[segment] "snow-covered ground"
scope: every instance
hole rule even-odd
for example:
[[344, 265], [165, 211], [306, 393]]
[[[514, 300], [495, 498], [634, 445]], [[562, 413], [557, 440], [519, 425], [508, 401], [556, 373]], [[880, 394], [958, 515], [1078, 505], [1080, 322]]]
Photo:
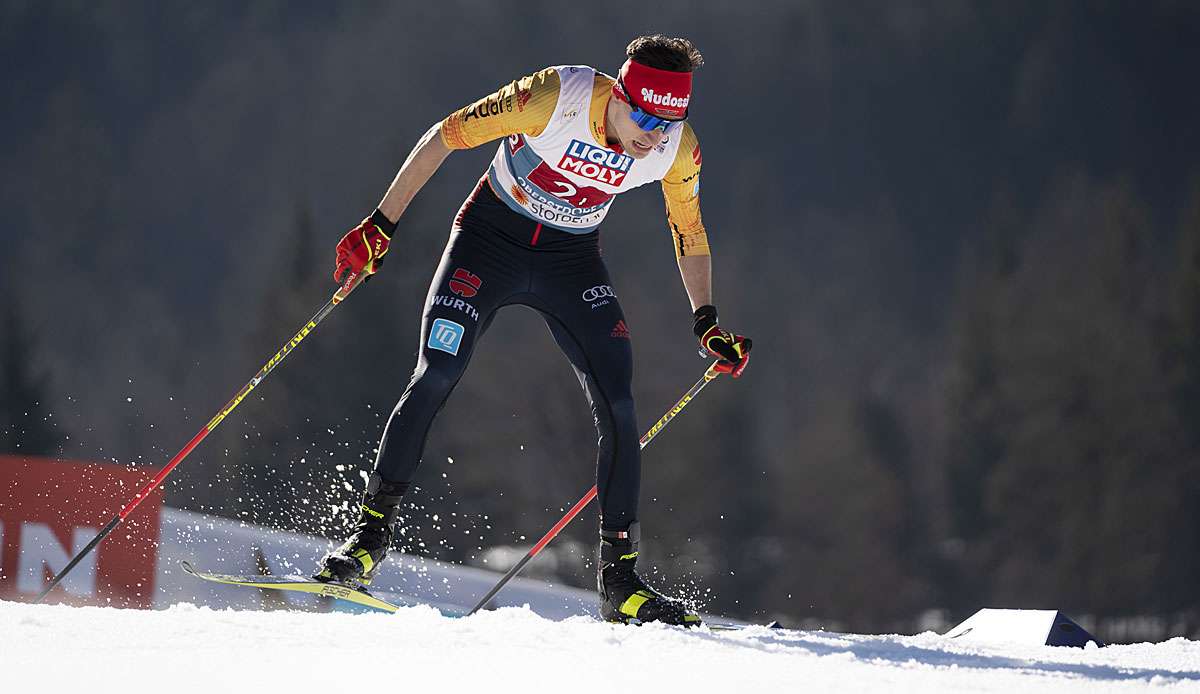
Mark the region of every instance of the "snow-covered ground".
[[1176, 639], [1163, 643], [1080, 649], [1070, 648], [967, 645], [930, 633], [913, 636], [875, 636], [771, 630], [759, 626], [735, 633], [656, 626], [631, 627], [603, 624], [582, 617], [552, 622], [521, 608], [507, 608], [466, 618], [448, 618], [427, 607], [404, 608], [394, 615], [211, 610], [183, 604], [155, 612], [0, 602], [0, 692], [314, 692], [318, 691], [451, 692], [653, 692], [852, 691], [923, 692], [942, 691], [1013, 692], [1200, 691], [1200, 642]]

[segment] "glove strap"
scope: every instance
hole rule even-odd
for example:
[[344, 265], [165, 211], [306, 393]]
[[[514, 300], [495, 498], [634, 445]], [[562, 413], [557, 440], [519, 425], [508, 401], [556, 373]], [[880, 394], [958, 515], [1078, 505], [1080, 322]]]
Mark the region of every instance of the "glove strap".
[[693, 328], [695, 336], [699, 339], [703, 339], [704, 335], [713, 327], [717, 325], [717, 309], [712, 305], [705, 305], [698, 308], [694, 313], [694, 323]]
[[377, 207], [369, 217], [370, 222], [377, 227], [389, 242], [399, 222], [391, 222]]

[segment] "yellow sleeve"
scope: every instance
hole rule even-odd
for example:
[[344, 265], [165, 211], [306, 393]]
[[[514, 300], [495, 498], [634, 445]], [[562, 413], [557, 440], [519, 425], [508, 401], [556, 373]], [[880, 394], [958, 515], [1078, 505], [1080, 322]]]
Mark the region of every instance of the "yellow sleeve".
[[709, 255], [710, 250], [706, 231], [701, 218], [699, 199], [701, 155], [698, 139], [690, 125], [684, 123], [680, 144], [673, 164], [661, 182], [666, 206], [667, 219], [677, 257]]
[[496, 91], [452, 113], [442, 121], [440, 130], [443, 142], [449, 149], [469, 149], [499, 138], [519, 133], [537, 137], [548, 124], [557, 102], [560, 89], [560, 78], [555, 68], [547, 68], [505, 85]]

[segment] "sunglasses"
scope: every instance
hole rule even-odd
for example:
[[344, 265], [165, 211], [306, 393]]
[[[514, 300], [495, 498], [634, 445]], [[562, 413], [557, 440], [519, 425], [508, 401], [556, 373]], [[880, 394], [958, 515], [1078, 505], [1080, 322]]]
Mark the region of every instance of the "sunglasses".
[[686, 120], [687, 116], [677, 120], [661, 118], [640, 108], [632, 99], [622, 81], [618, 80], [617, 82], [624, 97], [624, 101], [631, 107], [630, 119], [643, 131], [649, 131], [657, 129], [665, 133], [670, 133]]

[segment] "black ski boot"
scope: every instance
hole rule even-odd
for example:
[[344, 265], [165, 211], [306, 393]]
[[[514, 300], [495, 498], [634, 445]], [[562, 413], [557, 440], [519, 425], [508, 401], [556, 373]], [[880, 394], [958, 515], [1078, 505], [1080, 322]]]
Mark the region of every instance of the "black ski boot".
[[676, 600], [665, 597], [648, 587], [635, 572], [640, 536], [640, 525], [635, 522], [625, 531], [601, 530], [601, 540], [597, 575], [601, 617], [606, 621], [633, 624], [655, 621], [676, 625], [699, 626], [701, 622], [700, 616]]
[[326, 555], [318, 572], [313, 576], [315, 580], [368, 586], [384, 561], [394, 535], [394, 527], [399, 515], [401, 500], [409, 485], [389, 483], [373, 472], [369, 479], [366, 492], [362, 501], [359, 521], [354, 528], [355, 532], [342, 546]]

